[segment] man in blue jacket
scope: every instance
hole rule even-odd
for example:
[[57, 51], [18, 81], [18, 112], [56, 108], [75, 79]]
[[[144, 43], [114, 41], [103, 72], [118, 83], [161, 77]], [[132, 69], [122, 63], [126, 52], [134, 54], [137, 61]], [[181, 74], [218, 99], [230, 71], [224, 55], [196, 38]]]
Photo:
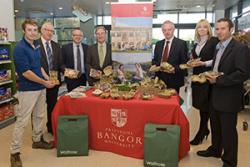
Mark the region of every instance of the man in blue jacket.
[[38, 32], [38, 27], [36, 22], [32, 20], [25, 20], [22, 26], [23, 31], [24, 35], [23, 39], [16, 45], [14, 52], [14, 59], [16, 71], [18, 75], [19, 79], [19, 83], [17, 96], [19, 104], [15, 111], [16, 121], [13, 134], [13, 138], [11, 144], [11, 167], [22, 167], [22, 163], [20, 157], [20, 152], [24, 131], [30, 119], [31, 114], [32, 116], [32, 126], [33, 124], [32, 133], [32, 137], [33, 141], [32, 148], [37, 149], [49, 149], [53, 148], [53, 144], [45, 142], [42, 135], [43, 131], [43, 122], [46, 117], [46, 99], [45, 88], [51, 88], [56, 85], [52, 82], [45, 79], [49, 78], [42, 67], [40, 61], [41, 59], [39, 45], [36, 44], [35, 40], [37, 36]]

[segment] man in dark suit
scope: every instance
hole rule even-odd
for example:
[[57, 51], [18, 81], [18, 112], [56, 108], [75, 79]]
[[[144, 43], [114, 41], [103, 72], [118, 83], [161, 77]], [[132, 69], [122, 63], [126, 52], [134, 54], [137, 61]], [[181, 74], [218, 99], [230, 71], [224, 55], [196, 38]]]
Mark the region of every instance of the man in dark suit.
[[[215, 53], [212, 63], [212, 67], [213, 71], [220, 72], [224, 75], [208, 75], [208, 81], [212, 84], [211, 97], [211, 119], [212, 141], [212, 145], [206, 150], [196, 152], [199, 156], [208, 157], [221, 157], [223, 162], [223, 167], [237, 167], [238, 138], [236, 126], [237, 122], [237, 113], [242, 109], [243, 91], [243, 82], [249, 78], [250, 67], [249, 65], [250, 59], [249, 48], [240, 43], [236, 41], [232, 38], [231, 34], [233, 30], [233, 24], [231, 20], [224, 18], [217, 20], [216, 27], [216, 31], [218, 38], [221, 41], [217, 44]], [[223, 155], [221, 155], [223, 150]]]
[[87, 64], [88, 72], [88, 81], [90, 85], [92, 85], [101, 78], [99, 77], [101, 76], [95, 76], [91, 75], [90, 70], [93, 69], [98, 70], [102, 72], [104, 68], [108, 66], [112, 66], [111, 47], [111, 45], [106, 42], [106, 34], [107, 36], [106, 30], [104, 26], [98, 26], [95, 31], [97, 42], [96, 44], [92, 45], [88, 48]]
[[156, 74], [159, 78], [160, 79], [164, 81], [168, 88], [174, 88], [178, 93], [180, 88], [180, 87], [184, 85], [184, 79], [185, 71], [181, 70], [179, 67], [180, 64], [182, 64], [186, 63], [188, 59], [187, 56], [188, 50], [186, 42], [182, 40], [175, 37], [174, 36], [174, 32], [175, 28], [174, 24], [170, 21], [165, 21], [162, 25], [162, 31], [165, 37], [166, 38], [162, 40], [157, 42], [155, 48], [154, 53], [154, 57], [152, 61], [152, 65], [156, 65], [159, 66], [163, 62], [167, 62], [173, 66], [174, 70], [169, 73], [163, 72], [157, 72]]
[[77, 28], [72, 31], [72, 38], [73, 42], [62, 46], [62, 47], [63, 69], [67, 68], [79, 71], [80, 73], [77, 78], [75, 78], [65, 77], [65, 81], [67, 86], [67, 90], [70, 91], [77, 87], [81, 85], [86, 86], [87, 76], [86, 77], [87, 69], [86, 60], [88, 45], [82, 43], [83, 36], [84, 36], [82, 31], [78, 28]]
[[[44, 69], [48, 76], [50, 75], [50, 71], [57, 71], [57, 76], [60, 83], [61, 62], [61, 50], [60, 45], [52, 40], [54, 33], [54, 28], [51, 22], [46, 22], [42, 25], [41, 30], [41, 37], [39, 40], [40, 45], [41, 61], [41, 65]], [[58, 92], [60, 84], [52, 88], [47, 88], [46, 91], [47, 112], [47, 120], [48, 118], [47, 125], [48, 133], [52, 133], [52, 131], [51, 114], [56, 103], [57, 102]], [[49, 80], [49, 77], [45, 79]]]

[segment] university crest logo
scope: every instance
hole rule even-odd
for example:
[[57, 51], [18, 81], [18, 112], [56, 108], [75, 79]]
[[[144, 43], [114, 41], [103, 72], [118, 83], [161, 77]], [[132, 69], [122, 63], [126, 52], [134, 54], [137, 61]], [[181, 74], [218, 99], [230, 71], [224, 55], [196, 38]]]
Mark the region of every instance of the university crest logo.
[[117, 127], [122, 127], [127, 123], [127, 119], [128, 115], [127, 114], [127, 110], [125, 109], [111, 109], [111, 120], [112, 124], [116, 126]]

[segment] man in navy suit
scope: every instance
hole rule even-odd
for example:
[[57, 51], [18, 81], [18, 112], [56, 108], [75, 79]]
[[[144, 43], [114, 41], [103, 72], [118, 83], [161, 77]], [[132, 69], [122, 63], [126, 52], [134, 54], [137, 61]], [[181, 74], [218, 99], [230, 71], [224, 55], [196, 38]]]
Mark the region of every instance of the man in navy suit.
[[[216, 26], [216, 31], [218, 38], [220, 41], [216, 47], [216, 51], [214, 54], [214, 58], [211, 62], [212, 67], [213, 71], [218, 72], [222, 72], [224, 75], [208, 75], [208, 81], [212, 84], [211, 93], [211, 102], [210, 106], [211, 110], [211, 115], [212, 145], [206, 150], [196, 152], [199, 156], [206, 157], [221, 157], [223, 162], [223, 167], [237, 167], [238, 138], [236, 126], [237, 124], [237, 113], [243, 108], [242, 104], [243, 96], [243, 82], [249, 78], [250, 66], [249, 67], [250, 57], [249, 48], [233, 39], [231, 35], [233, 31], [233, 25], [232, 21], [226, 18], [222, 18], [217, 21]], [[223, 155], [221, 155], [223, 150]]]
[[77, 87], [81, 85], [86, 85], [87, 78], [86, 74], [87, 70], [86, 71], [87, 66], [86, 65], [86, 61], [88, 45], [81, 43], [83, 38], [83, 32], [78, 28], [77, 28], [72, 31], [72, 38], [73, 42], [62, 46], [62, 53], [63, 65], [63, 69], [67, 68], [80, 71], [80, 73], [77, 78], [73, 78], [65, 77], [65, 81], [67, 86], [67, 90], [70, 91]]
[[156, 65], [159, 66], [163, 62], [167, 62], [173, 66], [174, 70], [169, 73], [165, 72], [157, 72], [156, 74], [160, 79], [164, 81], [168, 88], [174, 88], [178, 93], [180, 88], [180, 87], [184, 85], [184, 79], [185, 71], [181, 70], [179, 67], [180, 64], [185, 64], [188, 60], [187, 56], [188, 50], [186, 42], [182, 40], [175, 37], [174, 36], [175, 27], [173, 23], [170, 21], [165, 21], [162, 25], [162, 31], [165, 37], [166, 38], [162, 40], [157, 42], [155, 48], [154, 53], [154, 57], [152, 61], [152, 65]]

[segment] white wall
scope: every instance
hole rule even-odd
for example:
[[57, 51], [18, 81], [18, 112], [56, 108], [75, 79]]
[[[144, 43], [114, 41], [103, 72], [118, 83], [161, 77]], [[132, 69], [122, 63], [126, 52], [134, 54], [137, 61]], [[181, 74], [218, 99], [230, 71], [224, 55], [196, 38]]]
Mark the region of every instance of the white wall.
[[14, 0], [0, 0], [0, 27], [8, 28], [8, 33], [9, 41], [15, 41], [15, 32], [14, 15]]

